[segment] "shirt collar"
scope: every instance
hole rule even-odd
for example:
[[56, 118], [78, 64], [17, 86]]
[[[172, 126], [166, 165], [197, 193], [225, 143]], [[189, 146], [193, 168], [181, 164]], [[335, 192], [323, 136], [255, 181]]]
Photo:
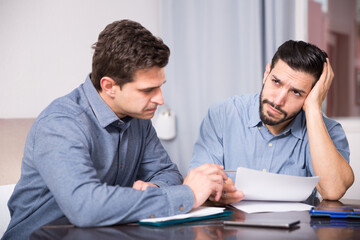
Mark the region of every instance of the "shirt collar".
[[303, 134], [306, 124], [305, 114], [303, 110], [301, 110], [285, 131], [290, 131], [292, 135], [300, 139], [303, 139], [304, 134]]
[[255, 94], [253, 99], [249, 106], [253, 106], [254, 107], [250, 107], [249, 112], [249, 118], [248, 127], [255, 127], [260, 125], [258, 124], [262, 124], [260, 117], [259, 110], [260, 103], [259, 105], [260, 99], [260, 94]]
[[124, 122], [118, 118], [118, 117], [112, 110], [104, 101], [93, 85], [93, 84], [90, 78], [90, 73], [87, 77], [85, 82], [82, 87], [87, 98], [90, 106], [101, 126], [104, 128], [111, 124], [115, 122]]
[[[295, 118], [283, 132], [284, 133], [290, 132], [292, 135], [300, 139], [303, 139], [303, 133], [305, 125], [306, 125], [305, 114], [303, 110], [301, 110], [297, 116]], [[259, 111], [260, 103], [260, 94], [256, 94], [252, 100], [253, 102], [249, 104], [252, 106], [249, 111], [249, 122], [248, 127], [256, 127], [262, 125], [264, 125], [261, 120], [260, 117], [260, 109]]]

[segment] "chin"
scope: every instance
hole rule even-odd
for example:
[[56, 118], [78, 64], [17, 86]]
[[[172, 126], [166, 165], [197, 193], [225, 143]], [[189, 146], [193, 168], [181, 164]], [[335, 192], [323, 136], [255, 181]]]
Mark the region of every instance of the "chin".
[[150, 114], [146, 114], [137, 116], [134, 117], [136, 118], [144, 120], [149, 120], [153, 118], [154, 117], [154, 113]]

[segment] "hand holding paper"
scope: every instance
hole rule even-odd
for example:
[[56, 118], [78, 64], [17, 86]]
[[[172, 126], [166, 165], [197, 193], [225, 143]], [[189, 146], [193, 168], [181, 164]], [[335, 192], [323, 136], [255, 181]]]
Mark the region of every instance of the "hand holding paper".
[[237, 170], [235, 186], [237, 190], [242, 190], [245, 196], [245, 200], [279, 201], [298, 201], [296, 202], [305, 201], [309, 197], [319, 180], [319, 177], [305, 177], [285, 175], [265, 172], [239, 167]]

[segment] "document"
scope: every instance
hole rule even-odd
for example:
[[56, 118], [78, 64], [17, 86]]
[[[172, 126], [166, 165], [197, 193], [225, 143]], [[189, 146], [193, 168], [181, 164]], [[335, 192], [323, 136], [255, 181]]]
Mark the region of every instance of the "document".
[[247, 201], [246, 200], [231, 204], [231, 205], [236, 208], [247, 213], [271, 212], [279, 212], [298, 211], [306, 211], [310, 210], [313, 206], [304, 203], [296, 202], [285, 202], [263, 201]]
[[285, 175], [266, 172], [259, 171], [247, 168], [239, 167], [237, 170], [235, 185], [236, 189], [243, 191], [246, 200], [271, 201], [283, 201], [298, 202], [305, 201], [310, 195], [314, 189], [320, 178], [318, 176], [314, 177], [305, 177]]
[[306, 211], [311, 210], [312, 206], [301, 202], [306, 200], [310, 195], [314, 189], [320, 178], [318, 177], [303, 177], [286, 175], [264, 172], [246, 168], [240, 167], [237, 170], [235, 185], [236, 189], [243, 191], [245, 196], [245, 200], [230, 205], [247, 213], [268, 212], [300, 211]]
[[144, 225], [161, 226], [165, 226], [175, 224], [192, 221], [200, 220], [217, 217], [221, 217], [229, 215], [233, 213], [232, 211], [225, 211], [225, 208], [219, 207], [207, 207], [203, 206], [193, 210], [188, 213], [184, 214], [182, 214], [166, 217], [154, 218], [144, 219], [139, 221], [139, 224]]

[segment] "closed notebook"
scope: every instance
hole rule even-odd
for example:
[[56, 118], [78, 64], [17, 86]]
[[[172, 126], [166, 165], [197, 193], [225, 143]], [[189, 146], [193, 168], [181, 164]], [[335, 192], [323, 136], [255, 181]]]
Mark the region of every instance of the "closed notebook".
[[160, 226], [165, 226], [187, 222], [195, 221], [213, 218], [221, 217], [230, 215], [234, 212], [232, 211], [225, 211], [225, 208], [215, 207], [200, 207], [198, 208], [193, 210], [189, 212], [189, 213], [176, 215], [168, 217], [152, 218], [144, 219], [139, 221], [139, 224], [143, 225]]

